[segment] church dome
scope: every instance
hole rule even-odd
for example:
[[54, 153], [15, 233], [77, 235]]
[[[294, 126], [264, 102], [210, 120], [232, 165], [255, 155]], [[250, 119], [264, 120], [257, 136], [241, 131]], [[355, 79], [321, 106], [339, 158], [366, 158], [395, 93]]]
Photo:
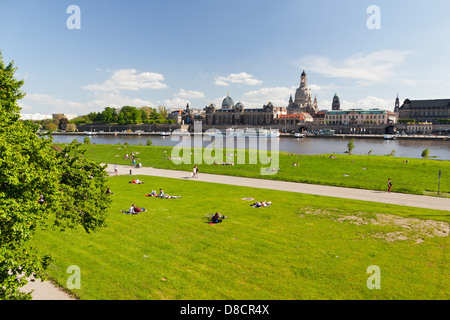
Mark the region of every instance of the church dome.
[[310, 88], [306, 87], [299, 87], [296, 92], [295, 97], [295, 101], [296, 103], [305, 104], [311, 101], [312, 101], [312, 94]]
[[232, 108], [234, 106], [234, 102], [233, 99], [228, 96], [223, 100], [222, 104], [222, 108]]
[[244, 108], [244, 105], [240, 102], [239, 102], [235, 105], [235, 109], [237, 110], [241, 110], [241, 112]]

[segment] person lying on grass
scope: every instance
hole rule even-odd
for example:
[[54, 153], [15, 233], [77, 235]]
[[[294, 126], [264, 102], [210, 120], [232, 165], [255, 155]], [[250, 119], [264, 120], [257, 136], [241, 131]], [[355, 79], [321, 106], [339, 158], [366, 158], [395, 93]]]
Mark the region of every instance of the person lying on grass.
[[158, 195], [155, 190], [152, 190], [152, 192], [145, 196], [152, 197], [156, 197], [164, 199], [178, 199], [182, 197], [180, 196], [173, 196], [164, 194], [164, 192], [161, 188], [160, 191], [160, 192]]
[[255, 207], [266, 207], [271, 205], [272, 203], [271, 201], [265, 202], [267, 201], [262, 201], [260, 202], [256, 202], [250, 205], [250, 206]]
[[128, 211], [121, 211], [121, 213], [132, 214], [137, 214], [141, 212], [145, 212], [147, 211], [146, 209], [142, 207], [142, 208], [135, 206], [135, 204], [133, 204], [129, 209]]
[[143, 182], [138, 179], [134, 179], [128, 183], [137, 184], [141, 184], [145, 183]]

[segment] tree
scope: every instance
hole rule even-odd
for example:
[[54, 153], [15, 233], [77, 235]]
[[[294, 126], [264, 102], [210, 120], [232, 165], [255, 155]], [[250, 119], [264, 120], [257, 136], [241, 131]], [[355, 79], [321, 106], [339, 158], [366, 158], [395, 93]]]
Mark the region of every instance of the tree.
[[121, 124], [136, 124], [141, 123], [141, 114], [139, 110], [135, 107], [129, 106], [124, 106], [120, 111], [118, 117], [118, 123]]
[[351, 155], [352, 150], [355, 148], [354, 143], [354, 139], [352, 138], [347, 145], [349, 155], [350, 153]]
[[69, 122], [67, 118], [65, 117], [63, 117], [59, 119], [58, 128], [58, 129], [63, 130], [65, 130], [66, 127]]
[[117, 111], [115, 108], [107, 107], [106, 107], [102, 113], [101, 113], [99, 118], [99, 122], [109, 123], [113, 123], [117, 121]]
[[165, 106], [161, 105], [159, 105], [158, 108], [158, 112], [161, 119], [165, 120], [167, 118], [168, 112]]
[[16, 80], [14, 76], [16, 69], [11, 62], [6, 66], [0, 53], [0, 187], [0, 300], [9, 299], [31, 299], [31, 295], [19, 290], [27, 283], [26, 278], [30, 276], [45, 280], [43, 272], [50, 262], [49, 256], [39, 254], [29, 243], [38, 228], [51, 225], [60, 229], [82, 227], [87, 233], [105, 225], [106, 214], [110, 201], [104, 192], [106, 188], [106, 176], [105, 167], [85, 158], [77, 143], [72, 143], [62, 150], [53, 145], [52, 136], [42, 137], [38, 136], [36, 126], [20, 121], [20, 110], [17, 101], [26, 95], [19, 89], [23, 86], [23, 80]]
[[67, 132], [75, 132], [77, 129], [76, 125], [72, 123], [70, 123], [66, 125], [65, 130]]
[[430, 153], [430, 151], [428, 147], [426, 150], [425, 148], [422, 152], [421, 156], [427, 158], [425, 157], [429, 157]]
[[45, 129], [50, 131], [54, 131], [58, 129], [58, 127], [55, 123], [51, 122], [50, 122], [43, 126], [44, 128]]

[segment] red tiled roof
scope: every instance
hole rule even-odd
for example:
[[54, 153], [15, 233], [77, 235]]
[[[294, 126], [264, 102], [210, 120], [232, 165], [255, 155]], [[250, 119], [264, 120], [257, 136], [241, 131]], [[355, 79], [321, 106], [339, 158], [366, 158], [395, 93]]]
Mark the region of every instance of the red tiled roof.
[[303, 114], [294, 114], [292, 115], [280, 115], [279, 117], [280, 119], [287, 118], [299, 118], [303, 120], [305, 119], [303, 118], [305, 118]]

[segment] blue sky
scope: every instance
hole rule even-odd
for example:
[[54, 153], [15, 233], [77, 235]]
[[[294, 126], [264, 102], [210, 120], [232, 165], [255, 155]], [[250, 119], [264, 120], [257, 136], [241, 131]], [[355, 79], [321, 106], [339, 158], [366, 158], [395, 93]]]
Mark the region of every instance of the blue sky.
[[[235, 102], [240, 101], [247, 107], [260, 107], [269, 101], [278, 106], [287, 106], [290, 94], [294, 95], [300, 81], [300, 73], [305, 69], [313, 95], [317, 96], [320, 109], [330, 109], [334, 93], [339, 93], [342, 108], [376, 108], [393, 109], [397, 92], [401, 100], [450, 98], [450, 18], [450, 2], [434, 0], [428, 2], [412, 0], [382, 1], [346, 0], [339, 1], [323, 0], [312, 1], [274, 0], [196, 0], [104, 1], [0, 0], [0, 49], [6, 63], [14, 59], [18, 77], [25, 80], [24, 91], [28, 94], [20, 103], [23, 113], [60, 113], [83, 114], [100, 111], [108, 106], [119, 107], [123, 105], [184, 108], [189, 101], [191, 108], [203, 108], [212, 102], [219, 106], [228, 91]], [[377, 5], [381, 11], [380, 30], [370, 30], [366, 23], [371, 15], [366, 9], [371, 5]], [[66, 11], [71, 4], [79, 6], [81, 29], [68, 30], [66, 21], [72, 15]]]

